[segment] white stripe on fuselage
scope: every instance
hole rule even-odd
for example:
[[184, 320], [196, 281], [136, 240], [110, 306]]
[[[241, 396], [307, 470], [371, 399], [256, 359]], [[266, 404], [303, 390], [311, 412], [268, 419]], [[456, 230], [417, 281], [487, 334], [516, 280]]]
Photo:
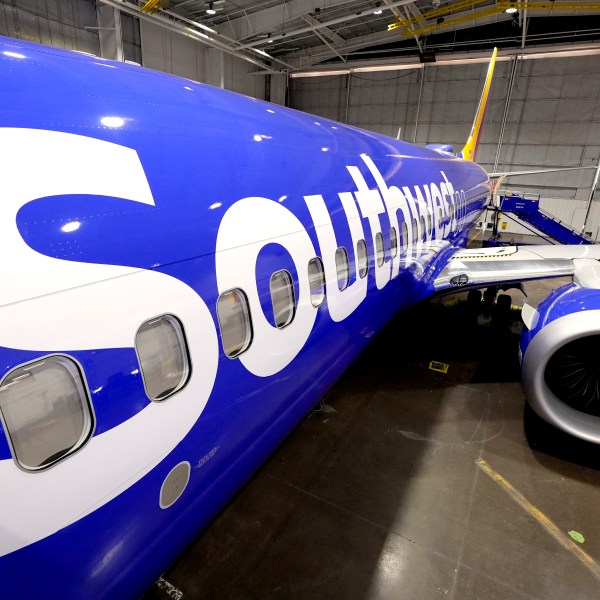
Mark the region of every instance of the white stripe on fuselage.
[[[2, 268], [3, 278], [11, 284], [0, 288], [1, 319], [0, 346], [44, 352], [126, 347], [133, 348], [136, 330], [145, 319], [165, 313], [177, 314], [185, 326], [194, 372], [189, 384], [168, 402], [153, 403], [121, 424], [95, 437], [81, 450], [47, 471], [32, 474], [21, 471], [12, 460], [0, 460], [0, 484], [3, 490], [3, 506], [0, 515], [0, 556], [52, 534], [91, 512], [133, 485], [166, 457], [187, 434], [202, 413], [213, 387], [218, 365], [218, 344], [215, 323], [203, 299], [188, 285], [163, 273], [126, 267], [59, 260], [33, 251], [23, 240], [16, 226], [16, 214], [23, 205], [38, 198], [69, 195], [110, 196], [154, 206], [154, 202], [143, 168], [134, 150], [96, 139], [53, 131], [0, 128], [0, 157], [5, 171], [0, 183], [0, 253], [9, 259]], [[244, 198], [232, 205], [221, 221], [216, 244], [216, 272], [219, 291], [240, 286], [247, 292], [254, 320], [254, 339], [250, 349], [239, 358], [247, 370], [259, 376], [269, 376], [286, 367], [304, 346], [314, 326], [317, 310], [311, 305], [306, 265], [317, 254], [306, 229], [290, 210], [267, 198]], [[457, 194], [442, 171], [440, 181], [407, 188], [389, 187], [369, 156], [361, 156], [377, 187], [371, 190], [358, 166], [346, 167], [357, 189], [339, 193], [355, 250], [357, 240], [365, 238], [364, 219], [369, 223], [372, 248], [384, 213], [399, 233], [398, 210], [407, 224], [409, 250], [376, 267], [376, 286], [379, 290], [436, 241], [456, 230], [456, 221], [442, 226], [438, 210], [443, 211], [443, 221], [449, 221]], [[256, 287], [256, 259], [263, 246], [277, 242], [286, 248], [296, 264], [300, 292], [295, 320], [283, 330], [272, 327], [263, 314]], [[368, 292], [367, 279], [358, 279], [341, 292], [338, 288], [334, 253], [338, 247], [329, 209], [321, 194], [304, 197], [316, 231], [327, 282], [329, 314], [334, 321], [343, 321], [363, 302]], [[435, 225], [435, 237], [422, 231], [413, 239], [412, 219], [428, 213]]]

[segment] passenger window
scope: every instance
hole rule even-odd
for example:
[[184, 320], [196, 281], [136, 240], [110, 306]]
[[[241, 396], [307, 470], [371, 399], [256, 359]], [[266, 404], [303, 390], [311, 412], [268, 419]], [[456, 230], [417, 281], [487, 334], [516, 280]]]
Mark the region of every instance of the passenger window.
[[235, 358], [248, 349], [252, 340], [252, 330], [249, 307], [246, 296], [242, 290], [238, 289], [234, 289], [223, 293], [219, 296], [217, 303], [217, 312], [220, 329], [223, 348], [225, 354], [230, 358]]
[[0, 411], [15, 461], [25, 470], [36, 471], [49, 467], [76, 451], [90, 438], [94, 427], [94, 419], [89, 399], [80, 369], [73, 360], [65, 356], [53, 355], [21, 366], [8, 373], [0, 385]]
[[403, 221], [401, 225], [401, 243], [402, 251], [404, 254], [407, 250], [408, 246], [408, 228], [406, 222]]
[[270, 291], [274, 317], [275, 324], [277, 328], [282, 329], [291, 323], [294, 317], [296, 308], [294, 289], [292, 278], [289, 272], [285, 270], [280, 270], [273, 274], [270, 281]]
[[359, 278], [363, 278], [367, 275], [368, 269], [368, 255], [366, 243], [364, 239], [360, 239], [357, 243], [357, 262], [358, 267], [357, 269]]
[[384, 247], [383, 236], [381, 232], [377, 232], [375, 237], [376, 255], [377, 265], [381, 267], [384, 263], [385, 254]]
[[171, 315], [164, 315], [144, 322], [137, 331], [135, 338], [135, 347], [138, 357], [145, 389], [148, 396], [152, 401], [161, 401], [183, 388], [189, 379], [190, 371], [190, 365], [187, 344], [181, 323], [177, 318]]
[[321, 259], [316, 257], [309, 261], [308, 266], [308, 275], [311, 298], [311, 302], [314, 307], [320, 306], [325, 301], [325, 281], [323, 265]]
[[397, 256], [398, 252], [398, 238], [396, 230], [393, 226], [390, 229], [390, 250], [391, 256], [392, 258]]
[[338, 283], [338, 287], [340, 291], [344, 290], [348, 286], [349, 280], [349, 265], [347, 252], [344, 247], [340, 247], [336, 250], [335, 257], [335, 261]]

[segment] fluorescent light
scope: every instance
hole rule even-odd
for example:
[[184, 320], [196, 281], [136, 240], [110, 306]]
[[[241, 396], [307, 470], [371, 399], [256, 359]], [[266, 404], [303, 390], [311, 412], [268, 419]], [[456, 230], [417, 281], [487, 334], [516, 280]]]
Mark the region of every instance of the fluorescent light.
[[351, 70], [353, 72], [359, 73], [366, 72], [380, 72], [385, 71], [404, 70], [419, 69], [424, 66], [420, 63], [401, 63], [393, 65], [386, 65], [367, 67], [358, 67]]
[[378, 9], [373, 12], [374, 15], [379, 15], [383, 13], [382, 9]]
[[[440, 60], [430, 66], [451, 65], [449, 66], [455, 65], [476, 64], [481, 63], [488, 64], [490, 61], [490, 57], [483, 57], [479, 58], [452, 59]], [[506, 55], [504, 56], [497, 56], [496, 62], [502, 62], [511, 60], [511, 55]]]
[[522, 59], [535, 59], [559, 57], [591, 56], [600, 54], [600, 48], [589, 48], [591, 49], [572, 50], [558, 51], [554, 52], [552, 51], [540, 53], [527, 53], [523, 55]]
[[206, 10], [206, 14], [213, 15], [217, 14], [215, 13], [217, 12], [213, 9], [210, 9], [210, 8]]
[[343, 70], [316, 71], [292, 73], [290, 75], [291, 78], [318, 77], [325, 76], [342, 75], [347, 74], [350, 72], [347, 68]]
[[[424, 68], [422, 63], [397, 63], [395, 64], [364, 66], [344, 69], [297, 72], [289, 74], [291, 78], [335, 76], [357, 73], [378, 72], [417, 69]], [[600, 46], [595, 46], [588, 48], [581, 48], [558, 51], [513, 53], [497, 56], [497, 62], [510, 61], [515, 55], [525, 60], [537, 59], [600, 55]], [[439, 59], [434, 63], [429, 64], [428, 67], [450, 66], [474, 64], [488, 64], [490, 59], [488, 55], [479, 57], [472, 57]]]

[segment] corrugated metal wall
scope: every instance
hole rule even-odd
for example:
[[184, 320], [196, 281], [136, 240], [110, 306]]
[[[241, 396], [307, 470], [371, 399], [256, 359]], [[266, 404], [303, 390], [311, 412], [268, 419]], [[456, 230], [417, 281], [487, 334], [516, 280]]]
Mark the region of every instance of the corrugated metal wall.
[[[265, 78], [250, 75], [257, 67], [227, 54], [221, 58], [221, 52], [148, 22], [139, 20], [126, 14], [121, 14], [121, 27], [125, 59], [140, 63], [147, 67], [217, 86], [221, 86], [221, 65], [223, 65], [224, 88], [262, 99], [265, 95]], [[85, 27], [97, 27], [96, 1], [92, 0], [0, 0], [0, 34], [63, 48], [77, 50], [100, 55], [100, 43], [97, 29], [86, 30]]]
[[98, 55], [100, 51], [98, 32], [94, 30], [84, 30], [86, 26], [97, 27], [96, 5], [94, 0], [11, 0], [0, 0], [0, 35], [18, 38], [67, 49], [83, 51]]

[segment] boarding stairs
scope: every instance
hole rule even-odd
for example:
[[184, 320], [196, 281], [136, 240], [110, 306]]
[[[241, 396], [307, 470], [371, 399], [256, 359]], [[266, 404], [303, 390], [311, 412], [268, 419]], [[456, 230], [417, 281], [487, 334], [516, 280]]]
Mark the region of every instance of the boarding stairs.
[[582, 233], [539, 207], [540, 196], [534, 197], [529, 197], [525, 194], [510, 192], [505, 192], [498, 195], [499, 205], [498, 210], [505, 216], [518, 223], [552, 244], [585, 245], [595, 243]]

